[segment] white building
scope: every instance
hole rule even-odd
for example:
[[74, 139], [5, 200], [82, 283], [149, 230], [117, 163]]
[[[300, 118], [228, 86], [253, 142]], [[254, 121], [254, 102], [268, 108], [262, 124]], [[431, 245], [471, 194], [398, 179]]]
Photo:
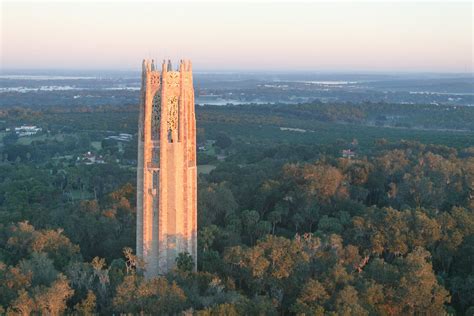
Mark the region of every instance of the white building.
[[23, 125], [19, 127], [15, 127], [15, 132], [19, 137], [36, 135], [37, 133], [43, 131], [41, 130], [43, 129], [33, 125]]

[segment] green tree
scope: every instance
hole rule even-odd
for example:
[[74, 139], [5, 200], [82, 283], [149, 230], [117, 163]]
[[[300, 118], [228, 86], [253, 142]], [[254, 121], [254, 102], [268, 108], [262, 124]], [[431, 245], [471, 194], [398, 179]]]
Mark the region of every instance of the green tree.
[[175, 283], [169, 283], [164, 277], [153, 278], [149, 280], [145, 280], [141, 277], [136, 275], [128, 275], [121, 284], [117, 287], [116, 294], [113, 300], [114, 309], [118, 312], [123, 313], [135, 313], [158, 314], [162, 315], [171, 314], [175, 314], [182, 311], [185, 307], [186, 297], [182, 289]]
[[179, 253], [175, 260], [176, 261], [177, 269], [183, 272], [192, 272], [194, 268], [194, 262], [192, 256], [187, 252], [182, 252], [180, 253]]
[[222, 149], [226, 149], [232, 145], [232, 142], [231, 138], [225, 133], [221, 132], [217, 134], [216, 139], [215, 145], [221, 148]]
[[83, 316], [87, 316], [92, 315], [95, 313], [96, 305], [96, 297], [93, 291], [89, 290], [86, 297], [80, 302], [75, 305], [74, 309], [79, 315]]

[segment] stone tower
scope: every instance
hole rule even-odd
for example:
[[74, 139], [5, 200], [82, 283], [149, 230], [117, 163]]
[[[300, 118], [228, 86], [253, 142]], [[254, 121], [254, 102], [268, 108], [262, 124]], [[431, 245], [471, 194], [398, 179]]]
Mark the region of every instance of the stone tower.
[[145, 277], [151, 277], [166, 273], [176, 265], [175, 260], [179, 253], [186, 252], [192, 256], [196, 270], [197, 254], [197, 188], [195, 108], [191, 61], [181, 61], [177, 70], [173, 71], [170, 60], [164, 61], [159, 72], [155, 67], [154, 61], [144, 60], [142, 68], [142, 81], [138, 141], [137, 192], [137, 256], [145, 261]]

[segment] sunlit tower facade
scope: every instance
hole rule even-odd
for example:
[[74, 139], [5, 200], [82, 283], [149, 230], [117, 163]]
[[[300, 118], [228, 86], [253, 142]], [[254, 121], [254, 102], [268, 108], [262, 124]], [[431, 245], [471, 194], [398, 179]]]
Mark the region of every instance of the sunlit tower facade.
[[176, 70], [172, 69], [171, 61], [163, 61], [161, 71], [156, 69], [154, 60], [144, 60], [142, 68], [142, 80], [138, 140], [137, 193], [137, 225], [136, 248], [137, 256], [145, 261], [145, 277], [151, 277], [166, 273], [175, 267], [178, 254], [186, 252], [192, 256], [196, 270], [197, 256], [197, 180], [196, 157], [196, 129], [192, 65], [190, 61], [182, 60]]

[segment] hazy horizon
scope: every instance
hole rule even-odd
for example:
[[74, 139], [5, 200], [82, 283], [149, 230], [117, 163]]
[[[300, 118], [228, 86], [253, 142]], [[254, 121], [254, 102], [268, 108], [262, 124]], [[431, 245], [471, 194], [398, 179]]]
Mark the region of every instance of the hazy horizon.
[[[312, 70], [273, 69], [199, 69], [199, 67], [193, 67], [193, 73], [198, 74], [279, 74], [309, 74], [332, 75], [405, 75], [409, 76], [413, 75], [428, 76], [467, 76], [471, 77], [474, 72], [445, 72], [435, 71], [383, 70], [349, 70], [351, 69], [320, 70], [316, 69]], [[0, 76], [28, 74], [34, 75], [39, 74], [70, 73], [68, 74], [81, 73], [98, 73], [102, 72], [113, 73], [135, 73], [140, 75], [141, 71], [141, 60], [135, 68], [48, 68], [4, 68], [0, 69]]]
[[171, 59], [176, 63], [180, 57], [193, 60], [195, 72], [267, 72], [408, 73], [438, 73], [471, 74], [473, 70], [472, 49], [472, 3], [404, 3], [345, 2], [327, 3], [225, 3], [207, 2], [179, 3], [123, 2], [116, 3], [96, 2], [23, 2], [3, 1], [2, 6], [1, 39], [1, 71], [27, 70], [134, 71], [139, 70], [142, 58]]

